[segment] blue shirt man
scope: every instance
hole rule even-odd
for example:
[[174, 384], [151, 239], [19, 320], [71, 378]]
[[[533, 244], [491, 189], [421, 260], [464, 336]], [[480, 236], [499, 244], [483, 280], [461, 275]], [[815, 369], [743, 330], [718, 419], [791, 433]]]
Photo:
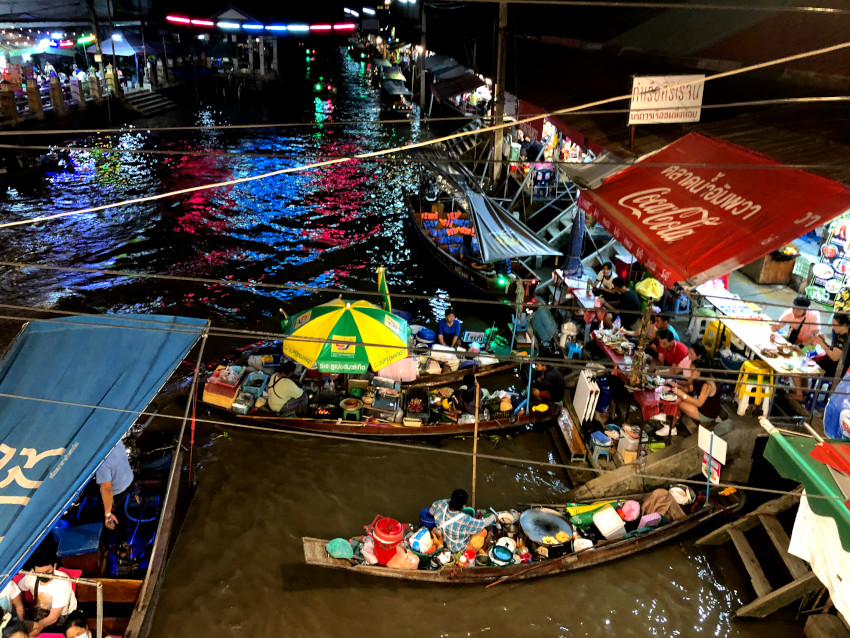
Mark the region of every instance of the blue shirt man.
[[445, 313], [445, 319], [439, 321], [437, 331], [437, 339], [440, 344], [454, 347], [458, 345], [460, 340], [460, 331], [461, 329], [460, 322], [456, 320], [455, 315], [453, 310], [449, 309]]
[[105, 525], [110, 530], [115, 528], [120, 519], [115, 512], [120, 512], [123, 519], [123, 506], [134, 478], [129, 462], [126, 449], [122, 441], [119, 441], [106, 457], [96, 472], [95, 479], [100, 488], [105, 514]]

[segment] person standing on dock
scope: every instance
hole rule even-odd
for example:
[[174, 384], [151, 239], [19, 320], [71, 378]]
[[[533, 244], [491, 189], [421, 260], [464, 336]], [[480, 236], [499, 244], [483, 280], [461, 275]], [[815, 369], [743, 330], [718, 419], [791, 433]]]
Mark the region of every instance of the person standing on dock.
[[460, 343], [460, 331], [461, 329], [460, 322], [456, 320], [455, 314], [452, 309], [446, 309], [445, 314], [445, 318], [439, 321], [437, 332], [437, 339], [440, 344], [455, 347]]

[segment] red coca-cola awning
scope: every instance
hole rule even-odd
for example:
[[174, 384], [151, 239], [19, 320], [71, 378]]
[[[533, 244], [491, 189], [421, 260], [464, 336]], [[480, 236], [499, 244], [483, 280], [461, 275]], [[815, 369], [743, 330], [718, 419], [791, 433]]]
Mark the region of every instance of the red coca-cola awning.
[[597, 190], [580, 192], [579, 207], [596, 219], [666, 286], [686, 279], [695, 284], [726, 274], [788, 243], [850, 209], [850, 189], [839, 183], [798, 169], [787, 168], [772, 159], [727, 142], [691, 133], [630, 167], [606, 179]]

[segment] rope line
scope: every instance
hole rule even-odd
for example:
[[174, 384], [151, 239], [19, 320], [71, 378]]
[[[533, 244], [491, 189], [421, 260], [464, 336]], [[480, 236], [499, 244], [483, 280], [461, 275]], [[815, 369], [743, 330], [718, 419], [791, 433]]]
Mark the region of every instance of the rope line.
[[[173, 191], [60, 213], [38, 217], [33, 219], [0, 224], [0, 228], [4, 228], [37, 223], [134, 204], [156, 201], [182, 194], [186, 194], [249, 182], [285, 174], [325, 167], [341, 163], [374, 158], [397, 153], [403, 150], [411, 150], [435, 145], [452, 140], [511, 127], [557, 115], [578, 112], [584, 109], [631, 99], [633, 95], [629, 93], [537, 115], [512, 122], [492, 125], [469, 131], [462, 131], [446, 136], [393, 148], [356, 154], [351, 157], [308, 164], [230, 180], [181, 189]], [[850, 41], [743, 67], [707, 76], [703, 79], [679, 83], [666, 87], [671, 90], [708, 82], [794, 61], [841, 50], [850, 47]]]

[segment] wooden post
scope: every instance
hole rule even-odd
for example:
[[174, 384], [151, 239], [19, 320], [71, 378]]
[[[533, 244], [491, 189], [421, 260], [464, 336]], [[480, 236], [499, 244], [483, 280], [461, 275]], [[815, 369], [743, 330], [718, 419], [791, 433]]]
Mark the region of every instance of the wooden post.
[[[505, 104], [506, 58], [507, 3], [503, 0], [499, 6], [499, 11], [496, 58], [497, 62], [497, 70], [495, 82], [493, 89], [493, 125], [500, 125], [504, 122]], [[491, 174], [491, 188], [496, 185], [501, 175], [502, 163], [503, 129], [494, 130], [493, 153], [493, 160]]]
[[474, 386], [476, 394], [475, 399], [474, 441], [473, 448], [472, 484], [472, 497], [471, 504], [474, 510], [476, 506], [476, 485], [477, 463], [477, 451], [478, 435], [479, 417], [480, 395], [480, 387], [476, 376]]
[[426, 83], [425, 72], [425, 59], [427, 54], [426, 33], [426, 12], [425, 1], [420, 2], [421, 32], [421, 44], [422, 50], [419, 61], [420, 87], [420, 111], [424, 111], [425, 103], [425, 87]]

